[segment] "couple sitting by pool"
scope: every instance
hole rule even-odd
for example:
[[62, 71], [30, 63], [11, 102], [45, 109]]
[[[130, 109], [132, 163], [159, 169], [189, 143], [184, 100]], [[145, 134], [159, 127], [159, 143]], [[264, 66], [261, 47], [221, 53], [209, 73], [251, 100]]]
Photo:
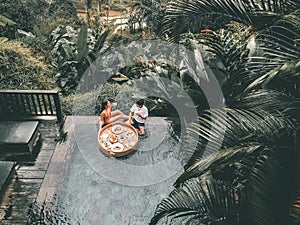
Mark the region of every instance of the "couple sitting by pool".
[[124, 113], [119, 110], [116, 110], [112, 111], [112, 107], [116, 105], [108, 100], [104, 101], [102, 104], [102, 111], [100, 115], [100, 129], [106, 125], [114, 122], [121, 119], [126, 120], [138, 130], [139, 135], [144, 135], [145, 133], [145, 121], [148, 116], [148, 110], [146, 106], [144, 106], [144, 101], [142, 98], [135, 103], [133, 105], [130, 109], [130, 111], [129, 116], [125, 115]]

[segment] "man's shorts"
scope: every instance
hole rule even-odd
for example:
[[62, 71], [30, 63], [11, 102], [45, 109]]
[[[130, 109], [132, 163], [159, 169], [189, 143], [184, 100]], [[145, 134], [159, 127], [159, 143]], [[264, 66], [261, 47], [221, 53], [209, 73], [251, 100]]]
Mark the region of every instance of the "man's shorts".
[[132, 124], [135, 128], [140, 129], [138, 128], [143, 127], [146, 125], [143, 123], [138, 122], [133, 118], [132, 117], [133, 124]]

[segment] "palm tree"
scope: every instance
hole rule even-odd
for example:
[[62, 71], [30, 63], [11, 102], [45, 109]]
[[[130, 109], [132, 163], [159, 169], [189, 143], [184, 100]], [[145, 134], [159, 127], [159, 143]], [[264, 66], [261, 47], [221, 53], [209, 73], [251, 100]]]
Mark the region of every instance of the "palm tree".
[[[255, 30], [262, 30], [270, 26], [276, 20], [281, 17], [298, 9], [299, 7], [299, 0], [280, 0], [276, 1], [268, 0], [270, 1], [260, 0], [217, 0], [212, 3], [210, 0], [196, 0], [192, 1], [186, 0], [179, 0], [170, 2], [167, 7], [166, 18], [164, 22], [164, 32], [177, 39], [180, 34], [190, 31], [198, 32], [202, 29], [208, 27], [201, 27], [203, 23], [201, 22], [212, 21], [217, 17], [221, 15], [223, 21], [222, 25], [232, 20], [238, 22], [240, 22], [248, 26], [250, 25], [254, 26]], [[217, 27], [217, 24], [211, 24], [216, 27]], [[180, 25], [184, 23], [184, 27]]]
[[[196, 150], [185, 166], [185, 171], [175, 182], [175, 190], [158, 205], [151, 224], [155, 224], [162, 220], [164, 224], [272, 224], [298, 224], [300, 220], [299, 204], [300, 194], [299, 158], [299, 112], [300, 42], [300, 1], [282, 1], [218, 0], [214, 1], [202, 0], [190, 1], [172, 1], [168, 6], [164, 32], [172, 36], [175, 41], [185, 32], [198, 32], [204, 29], [199, 21], [208, 19], [212, 16], [219, 15], [234, 21], [225, 28], [211, 32], [204, 31], [197, 36], [197, 41], [208, 48], [210, 53], [220, 63], [214, 64], [211, 60], [207, 61], [217, 76], [223, 76], [222, 85], [227, 107], [218, 109], [207, 109], [195, 122], [190, 124], [183, 145], [188, 145], [196, 134], [199, 138]], [[221, 145], [219, 139], [224, 136]]]

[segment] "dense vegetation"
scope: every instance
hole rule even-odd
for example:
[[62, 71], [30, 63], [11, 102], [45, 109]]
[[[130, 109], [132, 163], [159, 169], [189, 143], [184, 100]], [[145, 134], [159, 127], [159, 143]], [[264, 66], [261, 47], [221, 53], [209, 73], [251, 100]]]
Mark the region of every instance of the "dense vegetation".
[[[299, 141], [299, 103], [300, 47], [299, 43], [300, 1], [250, 1], [220, 0], [212, 2], [204, 0], [188, 1], [173, 1], [167, 5], [163, 33], [170, 35], [173, 41], [180, 41], [186, 32], [193, 32], [192, 38], [198, 42], [198, 48], [206, 46], [208, 58], [207, 62], [221, 83], [227, 107], [207, 109], [189, 128], [187, 132], [200, 138], [197, 148], [185, 166], [185, 171], [175, 182], [175, 190], [159, 204], [150, 224], [270, 224], [299, 224]], [[219, 30], [214, 27], [202, 27], [202, 20], [207, 20], [221, 14], [228, 25]], [[194, 140], [187, 137], [184, 146]]]
[[[0, 40], [0, 88], [5, 89], [46, 89], [55, 88], [61, 90], [65, 112], [72, 113], [72, 103], [79, 82], [86, 71], [99, 57], [118, 44], [129, 43], [133, 40], [163, 40], [183, 45], [195, 54], [183, 56], [182, 62], [195, 63], [203, 71], [183, 71], [180, 65], [170, 65], [152, 60], [161, 57], [159, 52], [150, 59], [141, 51], [146, 47], [136, 43], [139, 56], [132, 64], [124, 67], [122, 63], [114, 64], [119, 71], [127, 75], [128, 81], [117, 83], [110, 80], [105, 87], [77, 95], [76, 103], [83, 112], [94, 113], [95, 102], [93, 97], [98, 95], [112, 98], [121, 97], [126, 100], [132, 90], [146, 90], [142, 81], [157, 81], [157, 92], [163, 92], [169, 83], [160, 82], [159, 78], [170, 80], [173, 87], [181, 87], [192, 99], [200, 116], [193, 121], [187, 121], [188, 128], [182, 143], [182, 151], [192, 151], [192, 157], [185, 162], [185, 171], [175, 182], [173, 192], [159, 204], [150, 224], [252, 224], [279, 224], [300, 224], [300, 184], [299, 119], [300, 35], [300, 0], [288, 0], [267, 1], [259, 0], [175, 0], [170, 2], [162, 0], [136, 1], [128, 15], [128, 30], [113, 34], [114, 25], [97, 23], [95, 18], [85, 22], [77, 17], [73, 1], [33, 1], [23, 1], [0, 1], [0, 29], [2, 38]], [[224, 95], [225, 106], [209, 107], [200, 88], [203, 82], [209, 84], [216, 77]], [[141, 28], [133, 29], [133, 21], [147, 24], [146, 37], [140, 37]], [[184, 102], [184, 96], [178, 94], [174, 96], [164, 96], [165, 104], [168, 105], [168, 97], [181, 98]], [[154, 108], [161, 107], [155, 98], [151, 103]], [[87, 9], [92, 10], [92, 1], [87, 1]], [[109, 60], [115, 60], [119, 57], [115, 55]], [[118, 72], [111, 69], [110, 75]], [[102, 65], [110, 63], [102, 60]]]

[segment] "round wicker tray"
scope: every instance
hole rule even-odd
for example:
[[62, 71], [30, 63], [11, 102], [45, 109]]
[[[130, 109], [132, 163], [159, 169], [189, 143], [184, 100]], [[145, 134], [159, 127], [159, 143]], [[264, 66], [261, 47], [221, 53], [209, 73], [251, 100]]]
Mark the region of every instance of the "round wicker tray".
[[138, 134], [135, 128], [129, 124], [125, 122], [119, 122], [117, 123], [109, 124], [102, 128], [98, 133], [98, 146], [99, 148], [104, 154], [119, 157], [127, 155], [132, 152], [135, 148], [138, 142]]

